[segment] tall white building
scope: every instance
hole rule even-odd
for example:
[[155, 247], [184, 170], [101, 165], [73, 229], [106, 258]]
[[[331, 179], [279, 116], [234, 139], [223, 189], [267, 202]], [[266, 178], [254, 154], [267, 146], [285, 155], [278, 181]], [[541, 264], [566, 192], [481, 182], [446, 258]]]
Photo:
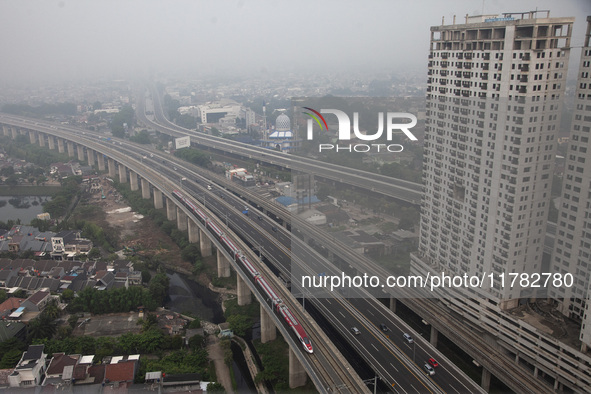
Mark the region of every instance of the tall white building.
[[[422, 203], [419, 250], [413, 257], [413, 270], [417, 272], [444, 272], [454, 275], [479, 275], [540, 272], [555, 153], [555, 136], [558, 130], [567, 73], [571, 32], [574, 18], [549, 18], [549, 11], [466, 17], [466, 23], [431, 27], [431, 43], [429, 59], [423, 177], [425, 191]], [[501, 286], [497, 280], [493, 287], [469, 288], [468, 298], [480, 299], [493, 308], [507, 309], [517, 306], [520, 299], [534, 296], [528, 288]]]
[[589, 295], [591, 264], [591, 110], [591, 17], [587, 17], [587, 29], [578, 72], [577, 84], [569, 146], [566, 158], [561, 201], [551, 270], [563, 274], [570, 273], [574, 276], [573, 286], [553, 289], [551, 296], [559, 301], [559, 308], [564, 314], [576, 319], [582, 319], [581, 333], [580, 338], [584, 349], [591, 345], [591, 313], [589, 309]]

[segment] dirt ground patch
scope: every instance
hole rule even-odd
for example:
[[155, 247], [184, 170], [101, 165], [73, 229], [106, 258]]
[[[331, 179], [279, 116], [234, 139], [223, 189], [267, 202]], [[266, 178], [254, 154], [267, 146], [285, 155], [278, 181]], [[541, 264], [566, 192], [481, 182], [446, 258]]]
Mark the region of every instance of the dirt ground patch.
[[191, 264], [182, 261], [180, 248], [148, 218], [144, 217], [131, 209], [113, 186], [111, 182], [105, 179], [101, 179], [101, 191], [91, 194], [88, 203], [100, 207], [105, 213], [105, 220], [108, 225], [119, 232], [122, 246], [139, 255], [150, 255], [156, 257], [168, 267], [187, 272], [192, 270]]
[[131, 312], [129, 313], [108, 314], [102, 315], [95, 315], [88, 319], [79, 319], [76, 327], [73, 332], [73, 336], [91, 336], [95, 337], [104, 336], [118, 336], [128, 332], [139, 333], [141, 330], [141, 325], [136, 324], [139, 318], [139, 314], [136, 312]]

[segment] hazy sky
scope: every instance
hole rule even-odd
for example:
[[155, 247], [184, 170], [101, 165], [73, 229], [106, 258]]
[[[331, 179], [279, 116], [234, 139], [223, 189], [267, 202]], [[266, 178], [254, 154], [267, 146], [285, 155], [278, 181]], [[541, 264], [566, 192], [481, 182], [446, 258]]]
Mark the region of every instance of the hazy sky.
[[401, 72], [425, 69], [429, 38], [429, 26], [441, 24], [442, 15], [449, 24], [455, 13], [459, 24], [466, 13], [472, 14], [528, 11], [535, 9], [551, 9], [551, 16], [577, 16], [572, 45], [582, 45], [586, 15], [591, 15], [591, 0], [440, 0], [398, 1], [394, 0], [366, 1], [332, 0], [328, 1], [294, 0], [288, 1], [206, 0], [128, 1], [120, 0], [0, 0], [0, 85], [17, 80], [35, 81], [58, 77], [69, 79], [116, 75], [144, 74], [149, 71], [187, 71], [261, 74], [270, 71], [340, 71], [389, 70]]

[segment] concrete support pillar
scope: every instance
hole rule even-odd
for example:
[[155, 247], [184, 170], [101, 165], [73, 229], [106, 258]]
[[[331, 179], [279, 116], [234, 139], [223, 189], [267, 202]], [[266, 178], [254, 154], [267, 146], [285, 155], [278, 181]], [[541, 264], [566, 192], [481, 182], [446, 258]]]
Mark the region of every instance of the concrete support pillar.
[[45, 147], [45, 136], [44, 134], [39, 132], [38, 134], [39, 146], [41, 147]]
[[199, 229], [197, 225], [194, 221], [189, 219], [188, 222], [188, 238], [190, 243], [195, 243], [199, 242]]
[[562, 390], [562, 385], [558, 379], [556, 379], [554, 383], [554, 391], [557, 392], [561, 392]]
[[176, 214], [177, 220], [177, 229], [181, 231], [186, 231], [187, 229], [187, 216], [182, 210], [182, 209], [177, 206], [177, 216]]
[[28, 132], [31, 145], [36, 143], [36, 132], [32, 130], [31, 130]]
[[85, 161], [84, 148], [82, 145], [77, 145], [77, 152], [78, 160], [82, 162], [83, 161]]
[[48, 134], [48, 146], [50, 150], [55, 150], [55, 139], [53, 135]]
[[2, 129], [4, 137], [5, 136], [9, 136], [9, 133], [8, 126], [2, 125]]
[[303, 366], [297, 358], [294, 352], [290, 346], [289, 353], [289, 385], [291, 389], [295, 388], [300, 387], [306, 384], [307, 376], [306, 372]]
[[126, 167], [120, 163], [119, 163], [118, 167], [119, 177], [119, 182], [122, 183], [127, 183], [127, 174]]
[[64, 144], [64, 140], [58, 137], [57, 139], [58, 141], [58, 152], [60, 153], [64, 153], [65, 151]]
[[481, 386], [484, 390], [488, 392], [490, 391], [491, 373], [487, 369], [483, 367], [482, 374]]
[[212, 244], [208, 237], [207, 233], [200, 229], [200, 252], [202, 257], [207, 257], [212, 255]]
[[164, 207], [163, 200], [162, 192], [159, 190], [155, 188], [154, 189], [153, 193], [154, 195], [154, 205], [155, 209], [161, 209]]
[[390, 310], [394, 313], [396, 313], [397, 299], [392, 297], [390, 299]]
[[99, 171], [105, 171], [105, 158], [103, 155], [103, 154], [97, 152], [97, 160]]
[[149, 199], [150, 197], [150, 189], [149, 182], [145, 179], [142, 178], [141, 181], [142, 198], [145, 199]]
[[87, 161], [89, 166], [93, 166], [96, 164], [95, 159], [95, 152], [91, 149], [87, 148]]
[[75, 156], [74, 147], [74, 143], [70, 141], [67, 141], [67, 153], [69, 157], [73, 157]]
[[252, 300], [251, 297], [251, 292], [245, 281], [242, 279], [240, 275], [237, 275], [237, 289], [238, 305], [241, 306], [250, 304]]
[[437, 347], [438, 337], [438, 332], [436, 328], [432, 325], [431, 324], [430, 342], [432, 346]]
[[115, 163], [113, 159], [109, 158], [107, 158], [108, 172], [110, 178], [115, 178], [116, 174], [116, 172]]
[[131, 170], [129, 171], [130, 175], [130, 187], [132, 191], [136, 191], [139, 190], [138, 179], [137, 173], [135, 173], [135, 172]]
[[167, 218], [168, 220], [172, 221], [176, 219], [176, 206], [173, 202], [172, 200], [168, 199], [166, 200]]
[[271, 316], [270, 316], [261, 303], [260, 309], [261, 327], [261, 342], [266, 343], [276, 339], [276, 328]]
[[230, 263], [228, 259], [222, 253], [218, 251], [217, 256], [217, 273], [218, 277], [229, 277], [230, 275]]
[[12, 134], [12, 139], [16, 139], [18, 134], [18, 129], [16, 127], [12, 126], [11, 128]]
[[537, 378], [538, 376], [539, 370], [537, 366], [534, 366], [534, 377]]

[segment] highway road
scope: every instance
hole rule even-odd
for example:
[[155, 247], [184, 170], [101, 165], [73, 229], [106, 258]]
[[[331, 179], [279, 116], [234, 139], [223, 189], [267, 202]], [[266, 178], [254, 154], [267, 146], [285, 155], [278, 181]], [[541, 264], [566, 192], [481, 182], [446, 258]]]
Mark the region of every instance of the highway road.
[[[441, 355], [409, 329], [395, 316], [374, 299], [354, 301], [368, 303], [361, 307], [338, 296], [330, 298], [313, 300], [317, 309], [324, 309], [335, 327], [342, 333], [379, 375], [383, 382], [390, 386], [394, 392], [479, 392], [479, 387], [472, 382], [457, 378], [457, 376], [466, 378]], [[188, 181], [183, 181], [183, 189], [192, 192], [199, 201], [203, 197], [208, 208], [218, 212], [220, 218], [253, 245], [263, 251], [263, 255], [287, 273], [291, 270], [290, 248], [293, 242], [299, 242], [298, 238], [292, 237], [275, 223], [265, 217], [261, 220], [252, 213], [247, 216], [242, 213], [245, 203], [229, 192], [214, 185], [212, 190], [207, 190], [205, 183], [210, 182], [201, 177], [199, 183], [194, 182], [198, 177], [196, 168], [187, 168], [186, 164], [178, 162], [168, 167], [153, 162], [152, 167], [173, 180], [185, 177]], [[309, 259], [305, 259], [308, 265], [301, 264], [313, 273], [337, 270], [329, 263], [320, 257], [313, 251], [309, 249]], [[439, 360], [442, 366], [437, 369], [434, 377], [428, 377], [421, 368], [428, 355], [433, 356]], [[126, 142], [114, 148], [135, 150], [129, 156], [139, 158], [146, 156], [139, 148]], [[407, 344], [401, 341], [403, 332], [409, 332], [415, 336], [416, 343], [411, 350]], [[379, 318], [392, 329], [388, 339], [377, 327]], [[351, 334], [350, 329], [354, 324], [363, 332], [356, 337]], [[169, 161], [170, 157], [166, 156], [163, 160], [159, 157], [154, 159]], [[308, 250], [307, 245], [300, 248]], [[417, 363], [412, 362], [413, 356]]]
[[[303, 351], [299, 342], [281, 319], [275, 320], [284, 326], [283, 330], [288, 336], [287, 340], [293, 350], [298, 353], [309, 375], [320, 391], [333, 391], [337, 388], [344, 393], [370, 392], [354, 371], [322, 331], [308, 316], [286, 290], [281, 288], [281, 284], [271, 273], [266, 274], [267, 268], [258, 269], [274, 287], [308, 333], [318, 340], [314, 344], [314, 354], [311, 355]], [[176, 166], [181, 164], [171, 164], [168, 155], [160, 156], [159, 152], [155, 152], [153, 159], [141, 155], [141, 146], [134, 150], [130, 150], [131, 144], [125, 141], [103, 141], [82, 130], [62, 125], [52, 125], [32, 119], [26, 119], [0, 114], [0, 122], [5, 121], [14, 125], [34, 129], [65, 138], [93, 149], [99, 153], [107, 154], [118, 162], [133, 169], [141, 176], [153, 184], [165, 186], [163, 193], [172, 200], [171, 191], [180, 187], [181, 178], [177, 177]], [[258, 265], [256, 256], [244, 245], [242, 248], [251, 261]], [[247, 279], [254, 291], [258, 291], [252, 280]], [[241, 240], [233, 240], [237, 245], [241, 245]], [[187, 208], [181, 208], [188, 214]], [[249, 278], [248, 274], [243, 277]], [[215, 217], [210, 213], [210, 217]]]
[[168, 121], [163, 113], [159, 95], [152, 89], [151, 91], [156, 122], [149, 119], [144, 113], [145, 103], [143, 99], [145, 95], [138, 95], [136, 111], [136, 116], [142, 123], [163, 133], [179, 137], [189, 135], [193, 143], [217, 149], [231, 153], [239, 154], [245, 157], [276, 165], [307, 174], [311, 174], [378, 193], [417, 205], [420, 204], [422, 193], [422, 185], [416, 183], [359, 170], [340, 166], [304, 157], [279, 152], [204, 134], [182, 128]]
[[[481, 389], [448, 361], [426, 341], [414, 332], [416, 340], [411, 350], [402, 337], [403, 332], [413, 332], [409, 327], [374, 298], [353, 300], [348, 300], [337, 294], [327, 294], [326, 298], [318, 298], [305, 300], [324, 312], [324, 315], [376, 372], [383, 382], [395, 392], [477, 392]], [[272, 265], [274, 269], [289, 275], [294, 263], [310, 274], [337, 271], [331, 264], [296, 237], [292, 237], [284, 228], [231, 192], [219, 186], [207, 176], [199, 176], [199, 169], [176, 161], [173, 167], [178, 171], [166, 173], [172, 178], [185, 179], [182, 183], [182, 189], [191, 194], [213, 212], [232, 230], [257, 251], [262, 252], [265, 261]], [[441, 364], [433, 377], [428, 377], [421, 367], [429, 357], [435, 357]], [[387, 337], [378, 329], [382, 322], [392, 328]], [[354, 336], [349, 329], [354, 326], [364, 329], [364, 335]], [[298, 250], [296, 260], [291, 250], [295, 245]], [[303, 289], [295, 289], [296, 293], [301, 293]], [[243, 213], [248, 206], [248, 216]], [[414, 353], [416, 363], [411, 361]]]

